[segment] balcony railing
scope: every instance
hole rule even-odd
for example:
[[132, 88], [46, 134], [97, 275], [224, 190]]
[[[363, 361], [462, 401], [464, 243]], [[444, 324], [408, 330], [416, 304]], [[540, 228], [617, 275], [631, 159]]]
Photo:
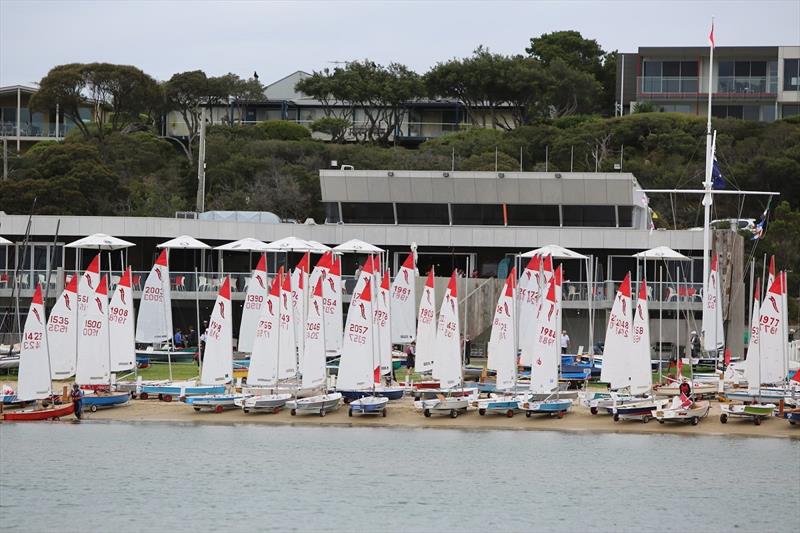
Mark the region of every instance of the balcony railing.
[[[56, 138], [56, 124], [47, 123], [39, 124], [21, 123], [19, 133], [21, 137], [29, 137]], [[17, 137], [17, 126], [16, 122], [10, 121], [0, 122], [0, 137]], [[62, 138], [68, 131], [74, 128], [74, 125], [60, 124], [57, 138]]]
[[[687, 98], [707, 94], [708, 79], [701, 77], [678, 77], [642, 76], [637, 78], [637, 95], [642, 96], [653, 96], [679, 98]], [[715, 95], [748, 98], [776, 96], [777, 92], [777, 77], [740, 77], [734, 76], [714, 78]]]

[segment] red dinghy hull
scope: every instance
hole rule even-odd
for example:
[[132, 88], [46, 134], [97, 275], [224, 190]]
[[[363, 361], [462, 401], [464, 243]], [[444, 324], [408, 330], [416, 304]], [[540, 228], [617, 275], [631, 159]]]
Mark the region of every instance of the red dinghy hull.
[[67, 404], [59, 405], [44, 409], [32, 410], [24, 410], [12, 412], [7, 412], [3, 414], [3, 420], [8, 421], [27, 421], [50, 420], [70, 415], [74, 413], [74, 404], [71, 402]]

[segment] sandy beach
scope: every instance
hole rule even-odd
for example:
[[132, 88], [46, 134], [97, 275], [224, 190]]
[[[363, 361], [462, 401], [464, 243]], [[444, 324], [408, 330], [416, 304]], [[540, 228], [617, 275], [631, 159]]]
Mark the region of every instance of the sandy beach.
[[475, 409], [454, 419], [439, 417], [426, 418], [414, 410], [412, 400], [406, 399], [390, 404], [387, 417], [373, 416], [359, 416], [349, 417], [346, 405], [324, 417], [313, 415], [291, 416], [287, 409], [277, 414], [246, 414], [236, 408], [221, 413], [196, 412], [189, 406], [179, 402], [168, 403], [155, 400], [135, 400], [124, 406], [85, 414], [85, 420], [100, 421], [217, 424], [258, 424], [357, 427], [393, 427], [479, 430], [503, 429], [508, 430], [629, 433], [650, 434], [716, 435], [800, 438], [800, 426], [792, 426], [785, 420], [773, 417], [765, 420], [758, 427], [748, 419], [731, 419], [724, 425], [719, 422], [719, 404], [714, 401], [708, 417], [702, 420], [698, 426], [681, 423], [667, 423], [631, 421], [614, 422], [609, 415], [591, 415], [587, 409], [580, 406], [573, 407], [563, 419], [541, 416], [525, 417], [523, 413], [517, 413], [512, 419], [499, 415], [480, 416]]

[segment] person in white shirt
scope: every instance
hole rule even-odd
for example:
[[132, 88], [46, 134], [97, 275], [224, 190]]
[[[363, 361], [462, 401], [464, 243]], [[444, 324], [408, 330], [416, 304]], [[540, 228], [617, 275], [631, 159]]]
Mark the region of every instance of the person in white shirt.
[[561, 352], [562, 354], [566, 354], [569, 346], [570, 340], [570, 338], [567, 333], [566, 330], [563, 330], [561, 336]]

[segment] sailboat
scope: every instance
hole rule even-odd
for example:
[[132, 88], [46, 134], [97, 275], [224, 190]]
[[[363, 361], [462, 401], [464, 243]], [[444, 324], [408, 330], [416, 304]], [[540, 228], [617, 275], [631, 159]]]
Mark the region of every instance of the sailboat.
[[416, 270], [413, 253], [409, 253], [393, 281], [391, 287], [391, 307], [390, 311], [391, 321], [391, 343], [401, 345], [408, 344], [414, 341], [416, 337], [415, 318], [415, 310], [416, 298], [415, 294], [416, 282]]
[[764, 417], [770, 416], [777, 406], [772, 403], [760, 403], [761, 384], [785, 386], [787, 375], [785, 349], [783, 297], [783, 274], [774, 277], [760, 306], [757, 331], [752, 332], [746, 363], [746, 376], [748, 383], [748, 393], [754, 401], [744, 404], [721, 404], [720, 422], [726, 423], [729, 417], [748, 417], [758, 426]]
[[325, 313], [326, 347], [326, 354], [330, 357], [335, 357], [341, 355], [341, 349], [343, 325], [342, 292], [341, 263], [341, 257], [330, 254], [330, 268], [323, 284], [323, 308]]
[[[415, 345], [415, 364], [414, 373], [422, 375], [428, 375], [432, 372], [436, 347], [436, 331], [437, 325], [435, 305], [436, 298], [435, 296], [434, 269], [431, 267], [421, 296], [417, 318], [417, 328]], [[431, 380], [418, 383], [414, 383], [414, 387], [420, 389], [439, 389], [439, 381]], [[405, 385], [409, 384], [408, 378]], [[408, 369], [410, 373], [413, 369]]]
[[73, 275], [56, 302], [47, 321], [47, 332], [50, 348], [50, 362], [51, 378], [55, 380], [67, 379], [75, 374], [77, 337], [77, 297], [78, 277]]
[[297, 348], [297, 368], [302, 364], [304, 337], [303, 327], [305, 323], [308, 296], [310, 253], [306, 252], [291, 273], [291, 293], [292, 309], [294, 317], [294, 328], [295, 344]]
[[452, 418], [456, 418], [459, 414], [467, 411], [471, 396], [477, 397], [478, 390], [474, 388], [465, 389], [463, 385], [462, 364], [462, 354], [459, 335], [460, 331], [456, 272], [452, 274], [441, 305], [437, 325], [433, 367], [432, 372], [433, 378], [440, 382], [440, 388], [435, 392], [437, 397], [429, 399], [422, 399], [415, 402], [415, 407], [423, 412], [426, 417], [436, 414], [448, 415]]
[[[214, 305], [206, 332], [205, 345], [199, 384], [208, 386], [224, 388], [233, 382], [232, 308], [231, 303], [230, 277], [226, 276], [221, 286]], [[185, 401], [197, 411], [206, 408], [218, 413], [226, 409], [236, 407], [236, 400], [245, 396], [241, 394], [231, 393], [219, 393], [188, 397]]]
[[[20, 361], [18, 379], [18, 386], [16, 394], [19, 401], [47, 401], [52, 399], [52, 387], [48, 345], [48, 339], [41, 286], [37, 285], [25, 323], [20, 351]], [[48, 406], [37, 406], [33, 408], [6, 412], [2, 415], [2, 419], [7, 421], [42, 420], [56, 419], [74, 413], [74, 403], [70, 403]]]
[[137, 351], [137, 357], [149, 359], [151, 361], [168, 362], [171, 374], [171, 363], [181, 361], [193, 361], [197, 354], [197, 348], [176, 349], [173, 344], [173, 333], [170, 276], [168, 262], [168, 249], [162, 249], [145, 282], [139, 305], [139, 311], [137, 317], [135, 341], [140, 344], [148, 344], [147, 349]]
[[111, 372], [120, 372], [133, 369], [135, 364], [135, 336], [132, 287], [132, 273], [129, 266], [125, 271], [114, 291], [108, 313], [111, 359]]
[[514, 394], [517, 383], [517, 333], [515, 291], [516, 269], [512, 268], [505, 282], [496, 306], [488, 346], [488, 355], [487, 368], [497, 371], [495, 390], [502, 392], [496, 395], [492, 394], [489, 398], [473, 401], [472, 406], [478, 408], [479, 415], [484, 415], [488, 412], [500, 413], [510, 418], [519, 407], [519, 397]]
[[[526, 417], [530, 417], [534, 414], [547, 414], [561, 418], [573, 403], [571, 399], [559, 397], [560, 330], [561, 314], [560, 292], [558, 286], [561, 267], [547, 283], [547, 294], [541, 301], [538, 307], [535, 325], [536, 336], [531, 370], [530, 393], [530, 398], [520, 402], [520, 407], [526, 412]], [[532, 398], [544, 396], [544, 400], [536, 400]]]
[[[518, 284], [518, 296], [517, 300], [519, 324], [535, 324], [540, 297], [540, 282], [543, 275], [540, 255], [533, 255], [523, 271]], [[532, 366], [534, 349], [536, 341], [536, 328], [525, 327], [520, 329], [518, 334], [520, 355], [520, 365], [528, 367]]]
[[320, 394], [288, 401], [286, 405], [290, 409], [290, 413], [293, 417], [299, 413], [315, 413], [322, 417], [328, 412], [338, 409], [341, 403], [342, 395], [337, 392], [327, 393], [325, 334], [323, 303], [323, 274], [318, 279], [310, 297], [307, 316], [303, 326], [304, 336], [304, 352], [301, 362], [301, 388], [308, 390], [317, 390], [322, 388], [324, 392]]
[[258, 263], [249, 280], [242, 310], [237, 348], [239, 352], [252, 353], [253, 349], [254, 341], [260, 317], [262, 316], [262, 308], [267, 297], [268, 288], [266, 260], [266, 254], [262, 253]]
[[112, 407], [127, 403], [130, 398], [129, 391], [112, 391], [113, 382], [111, 368], [112, 364], [108, 294], [106, 277], [102, 276], [92, 297], [87, 297], [85, 301], [85, 309], [79, 313], [79, 327], [77, 337], [78, 354], [76, 368], [75, 382], [83, 388], [93, 391], [85, 394], [83, 400], [84, 406], [92, 412], [101, 407]]
[[277, 413], [293, 395], [289, 393], [277, 393], [280, 351], [281, 319], [280, 301], [281, 297], [281, 287], [284, 276], [282, 266], [274, 279], [260, 314], [254, 340], [247, 379], [247, 386], [243, 387], [243, 391], [255, 395], [239, 400], [236, 404], [242, 407], [244, 413], [263, 411]]
[[633, 316], [632, 327], [632, 337], [629, 351], [620, 353], [624, 359], [623, 376], [624, 382], [623, 387], [617, 387], [627, 389], [631, 396], [637, 399], [622, 405], [614, 405], [611, 409], [614, 421], [622, 419], [639, 419], [646, 423], [652, 418], [652, 412], [656, 407], [651, 395], [652, 385], [649, 319], [649, 311], [647, 301], [647, 289], [646, 280], [642, 280], [639, 288], [637, 301]]
[[375, 327], [377, 322], [373, 311], [372, 280], [367, 279], [357, 299], [352, 301], [348, 313], [342, 347], [342, 356], [337, 384], [340, 389], [350, 392], [357, 391], [361, 393], [358, 398], [351, 401], [348, 413], [351, 417], [355, 414], [386, 414], [385, 407], [389, 398], [376, 396], [375, 389], [381, 375], [381, 365], [380, 356], [376, 356], [376, 346], [379, 342], [380, 331]]
[[703, 349], [710, 354], [711, 364], [716, 366], [719, 358], [719, 354], [725, 344], [724, 335], [721, 285], [718, 254], [713, 254], [711, 264], [710, 271], [708, 275], [708, 290], [703, 293], [702, 331]]

